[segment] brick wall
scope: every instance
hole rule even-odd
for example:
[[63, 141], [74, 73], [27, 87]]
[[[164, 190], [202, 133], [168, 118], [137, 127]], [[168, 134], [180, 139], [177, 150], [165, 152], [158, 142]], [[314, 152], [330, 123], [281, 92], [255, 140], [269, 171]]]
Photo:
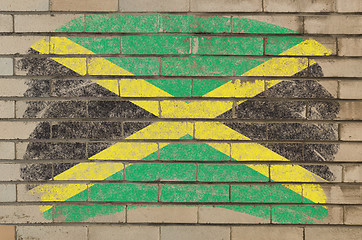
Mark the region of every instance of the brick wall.
[[362, 239], [362, 93], [362, 15], [362, 2], [357, 0], [169, 0], [0, 0], [0, 240], [23, 239], [158, 239], [276, 239], [301, 240]]

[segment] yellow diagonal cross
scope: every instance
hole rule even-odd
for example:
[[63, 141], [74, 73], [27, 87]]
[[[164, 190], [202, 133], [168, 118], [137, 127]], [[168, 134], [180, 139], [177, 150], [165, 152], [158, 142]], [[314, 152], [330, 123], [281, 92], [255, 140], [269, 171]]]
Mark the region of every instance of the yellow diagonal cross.
[[[186, 122], [155, 122], [126, 139], [178, 139], [188, 134], [198, 139], [232, 140], [250, 140], [250, 139], [220, 123], [210, 122], [197, 122], [193, 124]], [[132, 100], [131, 102], [161, 118], [214, 118], [231, 109], [233, 104], [231, 101], [195, 101], [188, 103], [184, 101], [165, 100], [160, 102], [150, 101]], [[206, 143], [227, 155], [231, 153], [231, 157], [238, 161], [288, 161], [287, 159], [256, 143]], [[122, 79], [120, 80], [94, 80], [98, 84], [122, 97], [171, 97], [173, 96], [142, 79]], [[153, 143], [121, 142], [113, 145], [90, 158], [96, 160], [139, 160], [167, 145], [167, 143]], [[305, 58], [285, 57], [278, 57], [271, 59], [243, 74], [242, 76], [291, 76], [305, 69], [311, 64], [316, 63]], [[244, 98], [254, 97], [265, 90], [265, 86], [271, 87], [277, 84], [282, 80], [258, 80], [244, 82], [238, 79], [228, 82], [203, 96], [205, 97]], [[102, 180], [125, 168], [122, 163], [81, 163], [54, 177], [54, 180]], [[40, 193], [42, 201], [64, 201], [87, 188], [86, 184], [61, 184], [39, 186], [31, 190], [32, 194]], [[284, 180], [308, 182], [323, 181], [320, 177], [299, 166], [280, 165], [273, 168], [273, 172], [280, 173], [270, 177], [275, 181]], [[93, 75], [133, 75], [133, 74], [103, 58], [92, 58], [88, 65], [88, 74]], [[64, 37], [51, 37], [51, 45], [55, 47], [52, 52], [56, 54], [95, 54], [89, 50]], [[306, 40], [279, 55], [312, 55], [331, 54], [330, 50], [313, 40]], [[86, 75], [86, 58], [51, 58], [81, 75]], [[304, 185], [303, 190], [303, 196], [315, 202], [325, 202], [325, 194], [319, 185]], [[49, 44], [43, 40], [33, 45], [32, 48], [42, 53], [47, 53]], [[249, 167], [268, 177], [269, 171], [266, 166], [248, 164]], [[284, 185], [295, 192], [301, 192], [301, 185]], [[45, 207], [41, 210], [46, 211], [50, 207]], [[239, 104], [247, 100], [242, 100], [236, 104]]]

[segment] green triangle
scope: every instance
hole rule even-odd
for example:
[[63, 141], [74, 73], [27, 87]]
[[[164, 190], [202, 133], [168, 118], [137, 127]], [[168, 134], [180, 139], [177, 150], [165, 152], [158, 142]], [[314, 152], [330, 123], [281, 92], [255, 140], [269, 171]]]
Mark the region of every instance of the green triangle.
[[[203, 143], [172, 143], [159, 150], [159, 160], [172, 160], [195, 161], [225, 161], [230, 160], [230, 157], [211, 147], [207, 144]], [[192, 139], [192, 137], [188, 134], [180, 139]]]
[[176, 97], [190, 97], [191, 95], [191, 91], [192, 79], [143, 79], [150, 83], [159, 88]]

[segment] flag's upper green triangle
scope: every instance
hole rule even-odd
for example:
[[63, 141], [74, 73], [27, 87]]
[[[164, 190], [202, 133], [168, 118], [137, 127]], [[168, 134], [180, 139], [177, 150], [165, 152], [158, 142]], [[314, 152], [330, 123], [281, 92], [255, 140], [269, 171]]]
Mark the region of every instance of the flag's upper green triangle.
[[[119, 36], [97, 37], [67, 37], [72, 41], [98, 54], [126, 54], [131, 56], [112, 57], [106, 59], [136, 75], [159, 75], [159, 60], [154, 57], [133, 57], [132, 55], [168, 54], [172, 55], [180, 54], [184, 57], [163, 57], [162, 64], [162, 75], [169, 76], [239, 76], [270, 59], [246, 57], [241, 55], [263, 55], [263, 37], [199, 37], [186, 34], [201, 31], [210, 33], [231, 32], [231, 22], [230, 17], [204, 17], [184, 15], [153, 14], [151, 15], [88, 15], [86, 20], [82, 17], [73, 20], [55, 31], [62, 32], [100, 32], [145, 33], [146, 35], [117, 37]], [[146, 81], [176, 97], [202, 96], [227, 82], [227, 80], [190, 78], [186, 79], [147, 79]], [[232, 22], [233, 32], [254, 33], [269, 33], [273, 34], [286, 33], [295, 33], [295, 31], [272, 24], [246, 18], [234, 18]], [[290, 37], [276, 37], [266, 38], [265, 53], [272, 55], [277, 55], [301, 42], [302, 38]], [[185, 35], [154, 35], [154, 33], [185, 33]], [[208, 54], [225, 55], [221, 57], [215, 56], [209, 58]]]

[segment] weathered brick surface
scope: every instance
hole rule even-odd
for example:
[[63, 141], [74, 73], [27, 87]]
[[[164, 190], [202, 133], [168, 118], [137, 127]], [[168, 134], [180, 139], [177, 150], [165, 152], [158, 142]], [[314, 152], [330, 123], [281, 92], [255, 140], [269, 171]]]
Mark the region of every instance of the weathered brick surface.
[[119, 3], [120, 11], [125, 12], [144, 12], [142, 11], [149, 12], [147, 11], [154, 12], [185, 12], [189, 10], [189, 1], [185, 0], [158, 0], [160, 1], [152, 0], [119, 0]]
[[358, 225], [360, 225], [362, 221], [361, 217], [360, 217], [362, 213], [362, 208], [359, 206], [346, 206], [345, 209], [345, 224]]
[[348, 166], [344, 166], [344, 182], [362, 182], [362, 167], [359, 165], [346, 165]]
[[13, 59], [11, 58], [0, 58], [0, 75], [5, 75], [5, 76], [9, 75], [13, 75]]
[[[72, 20], [81, 16], [82, 15], [75, 15], [69, 14], [61, 15], [56, 14], [52, 15], [14, 15], [14, 32], [48, 32], [53, 31], [60, 26]], [[84, 30], [80, 24], [76, 30], [78, 31], [83, 32]]]
[[41, 240], [50, 239], [59, 240], [67, 238], [73, 238], [81, 240], [87, 240], [87, 228], [83, 226], [28, 226], [22, 226], [17, 228], [17, 240], [24, 239], [37, 239]]
[[118, 0], [108, 0], [100, 2], [101, 1], [93, 0], [90, 1], [82, 0], [76, 2], [67, 0], [50, 0], [50, 10], [53, 11], [91, 11], [110, 12], [117, 11], [118, 9]]
[[331, 15], [329, 16], [309, 16], [305, 17], [304, 26], [304, 33], [315, 34], [361, 34], [362, 31], [360, 27], [360, 24], [362, 17], [358, 16]]
[[112, 240], [119, 239], [120, 236], [125, 239], [142, 239], [159, 240], [159, 227], [153, 226], [139, 226], [131, 225], [129, 226], [90, 226], [88, 234], [90, 240], [98, 240], [106, 238]]
[[16, 200], [16, 185], [14, 184], [3, 184], [1, 185], [0, 186], [0, 202], [15, 202]]
[[[248, 240], [255, 239], [256, 235], [260, 236], [259, 239], [261, 240], [286, 239], [291, 239], [302, 240], [303, 238], [303, 228], [299, 227], [277, 227], [249, 226], [244, 226], [242, 227], [232, 227], [231, 230], [232, 234], [231, 238], [232, 240], [243, 239]], [[264, 234], [259, 234], [262, 233]]]
[[3, 0], [1, 6], [1, 10], [4, 11], [48, 11], [49, 9], [49, 0], [31, 0], [27, 1], [17, 0]]
[[344, 81], [340, 81], [339, 88], [339, 94], [340, 98], [345, 99], [361, 99], [361, 95], [360, 92], [362, 88], [362, 84], [360, 81], [356, 80], [357, 81], [349, 80], [342, 80]]
[[338, 39], [339, 53], [337, 53], [341, 56], [362, 56], [362, 39], [358, 38], [342, 38]]
[[354, 0], [238, 0], [160, 0], [91, 0], [87, 1], [51, 0], [2, 0], [0, 7], [0, 238], [23, 240], [28, 239], [153, 239], [157, 240], [178, 239], [286, 239], [290, 240], [361, 239], [362, 122], [361, 19], [361, 2]]
[[1, 236], [3, 240], [14, 240], [16, 236], [15, 233], [15, 226], [11, 225], [0, 225], [0, 231], [2, 235], [3, 236]]
[[347, 238], [352, 240], [356, 240], [361, 238], [362, 235], [361, 228], [359, 227], [311, 227], [306, 227], [305, 232], [305, 239], [308, 240], [313, 240], [318, 239], [322, 240], [333, 239], [340, 239]]
[[341, 136], [341, 140], [359, 141], [362, 139], [361, 135], [362, 131], [362, 124], [360, 123], [349, 123], [347, 124], [341, 124], [340, 128]]
[[258, 0], [251, 0], [232, 1], [226, 0], [218, 1], [214, 0], [210, 1], [202, 0], [191, 0], [190, 3], [190, 10], [196, 12], [260, 12], [262, 9], [262, 1]]
[[0, 145], [0, 159], [7, 160], [15, 159], [15, 144], [11, 142], [1, 142]]
[[127, 212], [127, 223], [141, 223], [145, 222], [154, 223], [197, 223], [197, 211], [198, 211], [197, 207], [160, 206], [159, 207], [155, 206], [154, 207], [150, 206], [145, 208], [138, 208], [132, 209], [132, 206]]
[[357, 12], [361, 12], [362, 10], [362, 3], [358, 0], [336, 0], [336, 7], [338, 12], [351, 12], [349, 13]]
[[304, 1], [302, 2], [294, 0], [284, 0], [280, 1], [276, 0], [265, 0], [264, 3], [264, 10], [267, 12], [332, 12], [334, 9], [334, 0], [316, 0], [318, 1], [312, 0]]
[[230, 228], [228, 227], [206, 226], [197, 226], [193, 227], [189, 226], [162, 226], [161, 229], [161, 239], [169, 240], [170, 239], [190, 239], [194, 240], [206, 238], [211, 240], [222, 239], [229, 239], [230, 237]]
[[13, 17], [10, 15], [0, 15], [0, 31], [3, 32], [12, 32], [13, 30]]
[[[45, 219], [39, 210], [39, 205], [1, 205], [0, 208], [0, 215], [2, 223], [10, 224], [33, 223], [31, 224], [38, 223], [50, 223], [51, 221], [52, 220]], [[41, 233], [37, 232], [36, 228], [32, 228], [36, 231], [35, 232], [36, 235], [29, 237], [29, 238], [33, 237], [34, 238], [40, 234]], [[47, 234], [45, 230], [43, 234]]]

